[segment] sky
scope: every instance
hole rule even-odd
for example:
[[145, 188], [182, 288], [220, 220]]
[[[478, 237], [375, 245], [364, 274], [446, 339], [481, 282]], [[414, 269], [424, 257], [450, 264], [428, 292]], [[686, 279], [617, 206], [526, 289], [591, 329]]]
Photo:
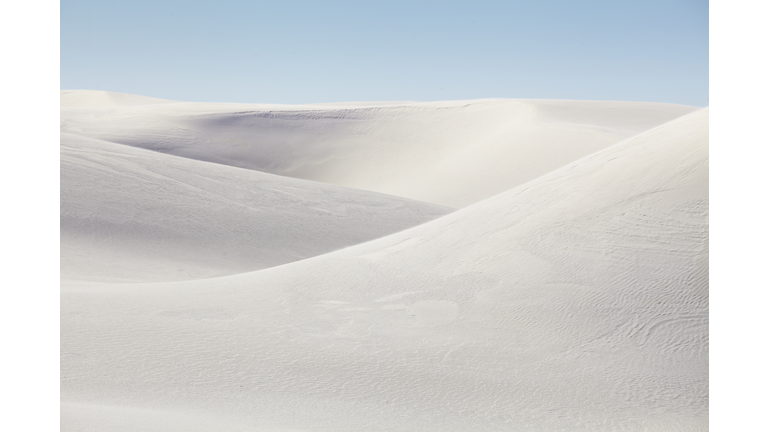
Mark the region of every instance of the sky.
[[654, 101], [700, 106], [708, 106], [709, 23], [708, 2], [699, 0], [515, 1], [232, 1], [111, 1], [60, 0], [60, 88], [104, 90], [178, 100], [206, 102], [301, 103], [408, 100], [425, 101], [494, 98], [561, 99]]

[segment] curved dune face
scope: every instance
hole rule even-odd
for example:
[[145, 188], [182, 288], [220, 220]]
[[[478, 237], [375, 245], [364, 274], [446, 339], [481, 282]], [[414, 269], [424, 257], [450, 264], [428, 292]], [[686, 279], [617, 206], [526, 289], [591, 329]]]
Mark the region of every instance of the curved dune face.
[[62, 298], [62, 360], [63, 430], [75, 430], [78, 424], [115, 424], [127, 413], [147, 410], [143, 430], [154, 430], [187, 411], [226, 430], [340, 430], [457, 431], [479, 430], [572, 431], [707, 431], [708, 203], [708, 109], [703, 109], [604, 149], [505, 192], [419, 226], [352, 247], [286, 265], [221, 278], [158, 284], [65, 283]]
[[411, 200], [180, 158], [69, 134], [61, 134], [61, 235], [62, 277], [66, 279], [114, 281], [167, 281], [219, 276], [260, 269], [299, 260], [397, 232], [449, 213], [452, 209]]
[[297, 106], [199, 103], [169, 103], [125, 106], [95, 107], [62, 108], [62, 131], [194, 159], [394, 195], [457, 208], [471, 204], [529, 181], [572, 161], [695, 110], [691, 107], [656, 103], [513, 100], [479, 100], [473, 101], [388, 104], [310, 105]]

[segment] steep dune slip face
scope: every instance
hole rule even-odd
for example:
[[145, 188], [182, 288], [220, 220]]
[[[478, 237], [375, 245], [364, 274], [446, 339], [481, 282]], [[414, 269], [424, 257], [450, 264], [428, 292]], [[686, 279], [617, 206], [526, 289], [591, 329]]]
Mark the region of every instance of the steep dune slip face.
[[[695, 110], [691, 107], [671, 104], [627, 102], [507, 100], [486, 100], [395, 104], [303, 105], [292, 106], [244, 104], [190, 103], [119, 104], [96, 101], [93, 95], [73, 92], [61, 97], [68, 105], [62, 108], [62, 131], [189, 158], [394, 195], [456, 208], [463, 207], [515, 187], [584, 156]], [[109, 96], [115, 100], [133, 100], [126, 95]]]
[[314, 256], [400, 231], [446, 214], [453, 210], [444, 207], [391, 196], [339, 187], [176, 157], [69, 134], [61, 135], [61, 270], [63, 279], [123, 282], [180, 280], [219, 276], [261, 269]]
[[62, 363], [63, 430], [74, 430], [81, 425], [105, 424], [103, 430], [119, 430], [120, 418], [146, 411], [141, 430], [184, 430], [175, 420], [190, 412], [203, 424], [218, 424], [219, 430], [396, 431], [707, 431], [708, 207], [708, 109], [703, 109], [618, 143], [505, 192], [432, 221], [366, 243], [278, 267], [213, 279], [151, 284], [64, 283], [62, 298]]

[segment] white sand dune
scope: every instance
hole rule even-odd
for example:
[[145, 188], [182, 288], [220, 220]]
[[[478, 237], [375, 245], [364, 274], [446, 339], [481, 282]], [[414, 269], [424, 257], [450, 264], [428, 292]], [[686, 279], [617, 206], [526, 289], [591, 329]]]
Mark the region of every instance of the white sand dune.
[[299, 260], [397, 232], [449, 213], [452, 209], [406, 199], [176, 157], [69, 134], [61, 134], [61, 266], [63, 279], [114, 281], [167, 281], [219, 276], [255, 270]]
[[[389, 104], [274, 105], [199, 103], [163, 103], [119, 106], [93, 101], [94, 96], [73, 91], [61, 96], [68, 104], [61, 111], [61, 131], [185, 157], [404, 197], [459, 208], [508, 190], [589, 154], [693, 111], [694, 107], [660, 103], [588, 101], [490, 100]], [[119, 95], [105, 97], [135, 100], [133, 95]]]
[[[62, 431], [86, 430], [83, 425], [104, 424], [99, 430], [121, 431], [120, 418], [130, 418], [135, 430], [186, 430], [182, 413], [190, 413], [218, 430], [395, 431], [642, 431], [707, 431], [708, 395], [708, 109], [703, 109], [604, 149], [505, 192], [425, 224], [349, 248], [265, 270], [212, 279], [154, 284], [63, 283], [62, 293]], [[503, 102], [487, 102], [504, 111]]]

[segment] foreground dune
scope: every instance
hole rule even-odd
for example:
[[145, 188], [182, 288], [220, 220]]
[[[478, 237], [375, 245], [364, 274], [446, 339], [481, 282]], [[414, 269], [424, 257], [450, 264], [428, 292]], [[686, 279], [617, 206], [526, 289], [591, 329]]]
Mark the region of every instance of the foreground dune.
[[472, 431], [511, 430], [540, 431], [698, 431], [707, 430], [708, 186], [708, 109], [702, 109], [611, 146], [502, 193], [432, 221], [370, 242], [289, 264], [220, 278], [155, 284], [114, 284], [95, 282], [64, 282], [62, 289], [62, 430], [144, 430], [206, 430], [295, 431]]
[[61, 131], [190, 158], [409, 198], [456, 208], [462, 207], [515, 187], [586, 155], [693, 111], [694, 107], [656, 103], [587, 101], [497, 100], [387, 104], [274, 105], [165, 102], [142, 103], [142, 97], [109, 93], [72, 91], [62, 94]]

